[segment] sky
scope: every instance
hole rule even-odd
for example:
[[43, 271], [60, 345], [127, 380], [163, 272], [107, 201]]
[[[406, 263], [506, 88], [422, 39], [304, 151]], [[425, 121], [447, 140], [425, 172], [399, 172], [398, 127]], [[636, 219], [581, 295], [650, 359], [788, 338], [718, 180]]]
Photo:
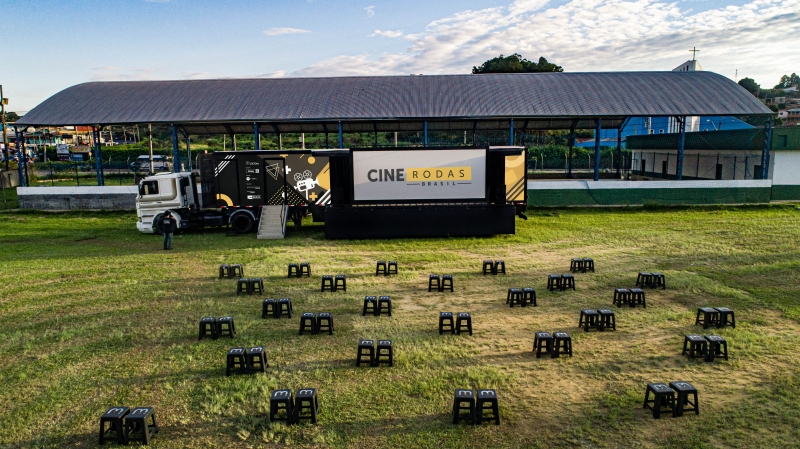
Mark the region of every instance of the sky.
[[9, 100], [8, 110], [23, 113], [57, 92], [82, 82], [212, 78], [305, 77], [470, 73], [472, 67], [501, 54], [518, 53], [533, 61], [543, 56], [570, 72], [669, 70], [692, 58], [689, 49], [698, 48], [697, 58], [704, 69], [735, 79], [750, 77], [767, 88], [776, 85], [782, 75], [800, 71], [800, 0], [693, 0], [675, 1], [641, 0], [339, 0], [0, 0], [0, 28], [3, 34], [0, 49], [0, 81]]

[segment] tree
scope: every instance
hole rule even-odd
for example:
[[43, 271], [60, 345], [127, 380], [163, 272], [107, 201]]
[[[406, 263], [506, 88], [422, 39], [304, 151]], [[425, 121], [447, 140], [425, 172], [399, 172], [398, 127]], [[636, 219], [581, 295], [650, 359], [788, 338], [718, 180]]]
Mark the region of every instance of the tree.
[[800, 77], [795, 72], [790, 75], [783, 75], [779, 83], [773, 89], [781, 89], [790, 87], [793, 85], [800, 85]]
[[473, 67], [472, 74], [491, 73], [523, 73], [546, 72], [563, 72], [563, 68], [555, 64], [548, 62], [545, 57], [540, 57], [537, 63], [525, 59], [517, 53], [507, 56], [502, 55], [488, 60], [478, 67]]
[[760, 89], [760, 85], [755, 82], [752, 78], [744, 78], [739, 80], [738, 84], [747, 90], [756, 97]]
[[6, 112], [5, 114], [6, 122], [8, 123], [15, 122], [19, 119], [19, 115], [14, 112]]

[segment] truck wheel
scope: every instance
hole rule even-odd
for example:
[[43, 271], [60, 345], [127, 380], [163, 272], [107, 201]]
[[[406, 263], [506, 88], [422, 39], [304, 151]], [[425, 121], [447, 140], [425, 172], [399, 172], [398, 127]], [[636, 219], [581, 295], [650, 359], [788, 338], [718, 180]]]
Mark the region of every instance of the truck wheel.
[[153, 220], [154, 225], [153, 226], [153, 230], [156, 235], [163, 235], [162, 221], [163, 221], [164, 214], [163, 213], [155, 216]]
[[232, 218], [230, 223], [233, 230], [238, 233], [248, 233], [252, 231], [254, 226], [254, 220], [249, 214], [245, 213], [239, 213]]

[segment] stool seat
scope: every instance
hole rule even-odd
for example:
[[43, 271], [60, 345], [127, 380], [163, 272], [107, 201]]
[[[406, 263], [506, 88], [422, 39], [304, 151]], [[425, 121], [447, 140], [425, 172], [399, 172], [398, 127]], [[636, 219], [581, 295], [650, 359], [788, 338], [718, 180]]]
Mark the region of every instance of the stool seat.
[[727, 362], [728, 358], [728, 348], [726, 339], [720, 336], [714, 335], [707, 335], [704, 337], [708, 342], [708, 349], [706, 361], [712, 362], [716, 357], [723, 357]]
[[388, 269], [386, 261], [380, 260], [376, 262], [376, 270], [375, 274], [376, 276], [380, 275], [384, 275], [384, 276], [388, 275]]
[[323, 292], [328, 291], [333, 292], [336, 290], [332, 275], [323, 275], [321, 279], [321, 290], [319, 291]]
[[595, 273], [595, 268], [593, 259], [591, 258], [583, 258], [583, 270], [581, 270], [585, 273], [590, 270]]
[[322, 312], [317, 314], [316, 325], [318, 334], [322, 332], [327, 331], [329, 335], [333, 334], [334, 327], [334, 323], [333, 318], [331, 312]]
[[468, 332], [471, 336], [473, 333], [472, 322], [470, 313], [464, 312], [458, 312], [457, 315], [455, 327], [456, 333], [460, 335], [463, 332]]
[[244, 277], [244, 273], [243, 266], [242, 264], [230, 264], [229, 269], [228, 276], [229, 278], [240, 277]]
[[523, 296], [522, 294], [522, 306], [524, 307], [531, 303], [535, 307], [537, 306], [537, 302], [536, 293], [535, 289], [528, 287], [522, 289]]
[[519, 304], [522, 306], [524, 306], [522, 289], [518, 288], [509, 288], [507, 293], [507, 297], [506, 304], [513, 308], [515, 304]]
[[[270, 396], [270, 421], [273, 422], [283, 420], [288, 424], [292, 424], [293, 420], [294, 399], [293, 398], [292, 390], [288, 389], [283, 389], [281, 390], [273, 390]], [[281, 417], [281, 411], [285, 412]]]
[[375, 311], [375, 316], [380, 316], [383, 311], [385, 310], [390, 318], [392, 315], [392, 304], [390, 296], [379, 296], [377, 303], [377, 307]]
[[435, 287], [436, 291], [441, 291], [441, 287], [440, 278], [438, 274], [429, 274], [429, 279], [428, 292], [431, 292]]
[[702, 307], [698, 309], [696, 317], [695, 325], [703, 325], [703, 328], [706, 329], [710, 326], [717, 326], [719, 321], [719, 317], [720, 313], [717, 309], [708, 307]]
[[293, 423], [299, 423], [304, 419], [310, 420], [310, 422], [316, 424], [318, 415], [319, 407], [318, 399], [315, 388], [302, 388], [297, 391], [295, 395], [295, 404], [293, 412]]
[[494, 262], [494, 266], [493, 275], [497, 275], [501, 273], [506, 276], [506, 265], [504, 261], [505, 260], [495, 260]]
[[301, 277], [300, 272], [300, 268], [298, 263], [292, 263], [288, 264], [288, 278], [297, 277]]
[[446, 274], [442, 276], [441, 284], [438, 291], [442, 292], [446, 290], [447, 288], [451, 292], [455, 291], [454, 290], [453, 280], [453, 276], [449, 274]]
[[587, 332], [591, 329], [600, 329], [600, 315], [597, 311], [589, 309], [581, 310], [579, 320], [579, 328], [583, 328], [584, 331]]
[[483, 275], [490, 274], [495, 274], [494, 260], [483, 260], [482, 265], [482, 269]]
[[[476, 414], [476, 424], [482, 424], [483, 420], [493, 420], [496, 426], [500, 424], [498, 401], [496, 390], [478, 390], [475, 414]], [[485, 416], [485, 411], [489, 411], [492, 413], [488, 416]]]
[[317, 319], [314, 313], [309, 312], [301, 313], [300, 325], [298, 335], [303, 335], [304, 332], [309, 332], [312, 334], [317, 334], [317, 329], [316, 325]]
[[398, 274], [398, 265], [397, 261], [389, 261], [388, 263], [387, 276], [393, 274]]
[[375, 315], [377, 314], [377, 296], [365, 296], [363, 306], [362, 312], [362, 316], [366, 316], [368, 312], [369, 313]]
[[378, 340], [377, 342], [374, 366], [378, 366], [383, 363], [388, 364], [390, 367], [393, 366], [393, 346], [391, 340]]
[[208, 336], [214, 339], [218, 339], [217, 326], [217, 322], [215, 317], [203, 317], [199, 323], [199, 336], [198, 340], [202, 340], [204, 337]]
[[[472, 425], [476, 422], [476, 414], [475, 405], [476, 405], [474, 392], [472, 390], [460, 389], [456, 389], [453, 406], [453, 424], [457, 424], [461, 421], [465, 420]], [[461, 412], [465, 410], [469, 412], [466, 415], [461, 413]]]
[[561, 353], [572, 357], [572, 342], [571, 337], [568, 333], [564, 332], [556, 332], [553, 334], [554, 342], [553, 354], [552, 357], [557, 359]]
[[685, 336], [683, 349], [681, 355], [685, 355], [688, 354], [690, 358], [702, 357], [703, 359], [707, 359], [707, 340], [701, 335], [690, 334]]
[[234, 320], [232, 316], [226, 316], [224, 317], [219, 317], [216, 321], [217, 335], [222, 336], [226, 335], [232, 338], [236, 335], [235, 325]]
[[[675, 407], [673, 411], [673, 416], [678, 417], [682, 416], [684, 412], [689, 412], [693, 411], [699, 416], [699, 411], [698, 390], [688, 382], [682, 381], [669, 382], [669, 386], [677, 392], [677, 395]], [[693, 401], [688, 398], [692, 396]]]
[[255, 347], [247, 348], [246, 355], [248, 372], [259, 372], [266, 373], [266, 368], [268, 365], [265, 349], [262, 345]]
[[153, 435], [159, 431], [159, 427], [157, 426], [153, 407], [136, 407], [127, 414], [124, 419], [124, 427], [125, 445], [132, 441], [138, 441], [145, 445], [149, 445]]
[[646, 302], [645, 291], [640, 288], [631, 288], [629, 292], [628, 299], [628, 303], [630, 307], [635, 307], [641, 304], [646, 309]]
[[335, 275], [334, 280], [334, 291], [339, 291], [337, 290], [341, 289], [346, 292], [347, 289], [346, 284], [346, 275], [340, 274], [339, 275]]
[[715, 309], [718, 313], [717, 327], [721, 328], [727, 326], [736, 327], [734, 311], [731, 309], [724, 307], [716, 307]]
[[[674, 415], [675, 411], [675, 394], [674, 390], [664, 383], [648, 383], [647, 385], [643, 408], [649, 408], [652, 410], [654, 419], [659, 419], [663, 408], [668, 408]], [[650, 393], [653, 393], [654, 398], [650, 400]]]
[[266, 317], [270, 316], [277, 319], [277, 300], [273, 298], [267, 298], [262, 301], [262, 318], [266, 318]]
[[281, 298], [277, 302], [278, 306], [276, 314], [276, 318], [281, 318], [284, 314], [290, 319], [292, 318], [293, 310], [293, 306], [290, 298]]
[[225, 278], [226, 277], [230, 277], [230, 265], [228, 264], [221, 264], [219, 267], [219, 279]]
[[[125, 417], [130, 411], [130, 407], [119, 406], [108, 408], [101, 416], [100, 420], [99, 444], [103, 445], [106, 438], [111, 439], [106, 436], [110, 431], [114, 433], [113, 441], [120, 445], [125, 444], [125, 439], [123, 427], [123, 421]], [[106, 424], [108, 424], [108, 428], [106, 428]]]
[[625, 288], [615, 288], [614, 292], [613, 303], [611, 303], [620, 307], [624, 304], [628, 304], [630, 297], [630, 290]]
[[[366, 363], [370, 366], [374, 366], [375, 362], [374, 340], [358, 340], [358, 350], [357, 357], [356, 366], [360, 366], [361, 363]], [[365, 357], [367, 359], [362, 361]]]
[[232, 372], [237, 371], [241, 374], [246, 374], [248, 367], [246, 355], [246, 348], [232, 348], [228, 351], [226, 361], [226, 376], [230, 376]]
[[301, 262], [300, 265], [300, 273], [298, 277], [310, 277], [311, 275], [311, 267], [309, 262]]
[[600, 317], [599, 330], [602, 331], [609, 328], [615, 331], [616, 330], [615, 315], [613, 311], [608, 309], [598, 309], [597, 311]]
[[533, 350], [536, 354], [536, 358], [540, 358], [543, 353], [547, 355], [552, 355], [554, 352], [553, 345], [554, 341], [553, 337], [550, 333], [544, 332], [536, 332], [534, 340]]
[[575, 290], [575, 280], [573, 275], [571, 274], [562, 274], [561, 277], [561, 291], [565, 291], [570, 288], [574, 290]]
[[582, 258], [572, 258], [570, 264], [570, 272], [574, 272], [583, 271], [584, 269], [584, 263]]
[[439, 319], [439, 334], [441, 335], [443, 332], [448, 331], [452, 334], [455, 334], [455, 327], [454, 320], [452, 312], [440, 312]]
[[548, 277], [547, 288], [549, 291], [553, 291], [562, 290], [561, 283], [562, 279], [560, 275], [556, 274], [549, 274]]

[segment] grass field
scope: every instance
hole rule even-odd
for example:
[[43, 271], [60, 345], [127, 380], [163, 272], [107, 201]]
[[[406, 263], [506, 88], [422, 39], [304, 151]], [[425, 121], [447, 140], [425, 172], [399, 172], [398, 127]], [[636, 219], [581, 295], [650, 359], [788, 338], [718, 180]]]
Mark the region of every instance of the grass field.
[[[173, 252], [162, 252], [159, 237], [137, 233], [132, 213], [0, 213], [0, 447], [96, 447], [99, 415], [110, 405], [154, 406], [161, 429], [152, 446], [164, 448], [207, 447], [675, 447], [796, 447], [800, 437], [800, 365], [800, 211], [793, 206], [732, 208], [578, 209], [533, 211], [528, 221], [517, 220], [517, 235], [488, 238], [351, 241], [324, 241], [321, 226], [311, 224], [282, 241], [257, 241], [254, 236], [226, 237], [223, 231], [176, 235]], [[235, 282], [216, 279], [217, 266], [224, 262], [245, 264], [247, 275], [264, 277], [267, 297], [292, 297], [296, 313], [330, 311], [335, 317], [335, 335], [297, 335], [299, 320], [260, 319], [260, 297], [235, 295]], [[736, 310], [737, 328], [718, 331], [729, 341], [731, 359], [710, 364], [680, 356], [684, 334], [704, 332], [692, 323], [698, 306], [727, 306]], [[610, 307], [614, 287], [632, 286], [638, 271], [665, 272], [669, 289], [647, 292], [648, 309], [617, 309], [617, 332], [577, 332], [579, 309]], [[701, 414], [655, 420], [641, 406], [646, 382], [688, 380], [700, 390]], [[271, 389], [317, 387], [322, 411], [318, 425], [287, 426], [268, 422], [268, 396]], [[450, 424], [452, 399], [455, 388], [496, 388], [503, 424], [478, 427]], [[232, 346], [266, 345], [270, 366], [266, 375], [224, 377], [225, 352]], [[395, 341], [395, 367], [354, 367], [357, 338], [383, 338]], [[573, 335], [574, 357], [536, 359], [531, 352], [534, 331], [567, 331]], [[577, 275], [577, 292], [545, 292], [546, 274], [566, 272], [571, 257], [594, 257], [598, 272]], [[197, 323], [202, 316], [234, 315], [238, 338], [197, 341]], [[438, 335], [438, 311], [472, 312], [474, 336]], [[507, 287], [536, 287], [540, 306], [510, 309], [504, 304]], [[393, 317], [361, 317], [364, 295], [392, 295]], [[428, 273], [453, 273], [456, 293], [427, 293]], [[348, 292], [319, 293], [320, 274], [347, 274]], [[483, 258], [505, 259], [509, 275], [484, 277], [478, 272]], [[285, 279], [287, 262], [310, 261], [314, 272], [311, 279]], [[372, 275], [378, 258], [399, 260], [400, 275], [386, 279]]]

